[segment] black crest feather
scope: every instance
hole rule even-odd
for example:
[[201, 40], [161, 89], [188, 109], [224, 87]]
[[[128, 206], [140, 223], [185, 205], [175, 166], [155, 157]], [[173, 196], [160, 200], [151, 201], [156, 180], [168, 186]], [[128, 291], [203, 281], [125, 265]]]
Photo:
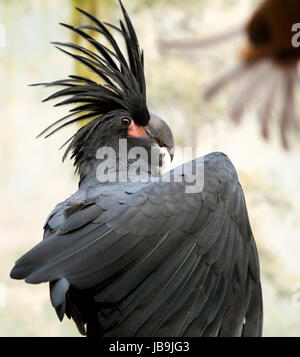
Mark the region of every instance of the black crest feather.
[[[75, 32], [91, 44], [94, 50], [92, 51], [82, 46], [72, 43], [52, 42], [58, 49], [74, 58], [92, 71], [101, 79], [101, 83], [78, 75], [70, 75], [67, 79], [59, 80], [48, 83], [39, 83], [33, 85], [43, 85], [47, 87], [58, 86], [63, 88], [48, 97], [44, 101], [65, 97], [67, 98], [54, 105], [59, 106], [69, 104], [76, 104], [73, 108], [69, 110], [69, 114], [53, 123], [39, 134], [48, 137], [64, 127], [71, 124], [88, 119], [94, 120], [76, 132], [63, 146], [71, 141], [64, 155], [64, 159], [70, 150], [77, 146], [80, 138], [91, 135], [94, 129], [104, 115], [116, 110], [125, 110], [129, 112], [137, 124], [146, 126], [150, 117], [146, 103], [146, 86], [144, 72], [143, 53], [140, 49], [136, 33], [129, 17], [121, 1], [119, 0], [125, 21], [120, 20], [120, 27], [105, 22], [101, 22], [97, 18], [81, 9], [75, 8], [90, 20], [93, 25], [73, 26], [61, 23], [61, 25]], [[111, 29], [121, 34], [125, 42], [127, 54], [126, 58], [110, 30]], [[99, 42], [84, 31], [89, 30], [102, 35], [107, 40], [110, 48]], [[75, 50], [75, 53], [68, 50]]]

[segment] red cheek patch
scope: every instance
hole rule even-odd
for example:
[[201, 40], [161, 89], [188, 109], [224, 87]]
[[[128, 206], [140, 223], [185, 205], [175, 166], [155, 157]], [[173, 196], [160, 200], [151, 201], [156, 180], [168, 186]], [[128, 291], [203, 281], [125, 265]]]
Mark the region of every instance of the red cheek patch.
[[148, 135], [146, 133], [143, 126], [135, 124], [133, 120], [129, 127], [127, 133], [128, 137], [144, 137]]

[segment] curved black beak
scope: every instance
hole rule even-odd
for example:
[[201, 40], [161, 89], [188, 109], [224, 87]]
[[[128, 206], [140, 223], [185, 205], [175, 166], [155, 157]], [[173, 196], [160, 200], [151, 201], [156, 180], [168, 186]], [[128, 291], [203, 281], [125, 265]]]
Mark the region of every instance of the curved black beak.
[[171, 130], [167, 123], [157, 115], [152, 112], [150, 112], [150, 119], [145, 129], [148, 134], [149, 135], [153, 137], [161, 147], [165, 147], [168, 151], [172, 161], [174, 156], [175, 150], [175, 143], [173, 135]]

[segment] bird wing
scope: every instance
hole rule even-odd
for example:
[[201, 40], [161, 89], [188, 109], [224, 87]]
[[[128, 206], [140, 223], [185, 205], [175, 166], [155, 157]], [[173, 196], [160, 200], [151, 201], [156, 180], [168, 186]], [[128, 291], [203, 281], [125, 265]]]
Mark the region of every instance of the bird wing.
[[250, 226], [244, 196], [235, 169], [227, 156], [221, 153], [213, 153], [191, 162], [193, 169], [197, 165], [203, 168], [204, 187], [199, 193], [187, 193], [187, 188], [190, 184], [182, 173], [182, 182], [174, 182], [176, 169], [171, 171], [171, 182], [152, 182], [134, 193], [129, 190], [122, 198], [108, 194], [97, 195], [69, 210], [59, 225], [40, 243], [18, 260], [11, 274], [12, 278], [25, 279], [27, 283], [58, 282], [52, 298], [57, 306], [70, 285], [78, 290], [93, 289], [93, 299], [99, 306], [98, 317], [105, 336], [260, 336], [262, 332], [262, 302], [258, 255]]

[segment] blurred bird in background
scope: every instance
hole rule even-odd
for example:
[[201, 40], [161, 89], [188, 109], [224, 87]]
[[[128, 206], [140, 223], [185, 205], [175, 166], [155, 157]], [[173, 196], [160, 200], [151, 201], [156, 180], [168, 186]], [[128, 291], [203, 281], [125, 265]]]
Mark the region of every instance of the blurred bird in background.
[[[77, 44], [56, 42], [57, 47], [87, 67], [101, 79], [100, 83], [85, 77], [72, 75], [65, 79], [43, 84], [47, 87], [58, 86], [62, 88], [47, 99], [66, 98], [56, 105], [74, 104], [69, 114], [48, 127], [43, 133], [49, 132], [48, 136], [70, 124], [92, 119], [71, 137], [65, 156], [71, 151], [80, 177], [79, 189], [69, 198], [56, 206], [49, 216], [44, 227], [44, 239], [16, 262], [11, 274], [13, 279], [25, 279], [27, 283], [36, 284], [49, 281], [51, 302], [61, 320], [65, 314], [74, 321], [82, 335], [93, 336], [261, 336], [263, 312], [259, 262], [256, 246], [250, 225], [244, 196], [235, 169], [227, 156], [221, 153], [213, 153], [189, 162], [192, 168], [203, 167], [204, 188], [198, 192], [187, 193], [189, 183], [182, 166], [172, 170], [159, 180], [153, 180], [153, 167], [159, 172], [160, 160], [146, 173], [147, 180], [131, 181], [102, 182], [96, 174], [97, 168], [102, 161], [96, 154], [99, 148], [107, 147], [117, 153], [116, 159], [123, 165], [115, 167], [117, 177], [128, 172], [135, 162], [131, 159], [122, 161], [120, 150], [120, 139], [127, 140], [128, 149], [142, 146], [147, 151], [163, 148], [173, 158], [174, 140], [171, 130], [163, 120], [149, 111], [146, 102], [143, 54], [129, 16], [121, 3], [124, 18], [119, 27], [102, 22], [88, 13], [79, 9], [94, 24], [77, 26], [63, 25], [83, 37], [94, 47], [93, 51]], [[120, 48], [110, 29], [114, 30], [124, 39], [127, 58]], [[110, 48], [95, 40], [86, 30], [101, 34], [109, 42]], [[174, 180], [179, 173], [181, 180]]]
[[246, 24], [236, 29], [230, 30], [218, 36], [196, 40], [162, 40], [160, 44], [162, 48], [167, 49], [173, 48], [180, 49], [188, 49], [199, 48], [223, 42], [241, 34], [246, 34], [246, 42], [239, 54], [239, 61], [231, 68], [226, 70], [207, 86], [203, 93], [204, 99], [210, 99], [227, 84], [234, 80], [236, 81], [236, 88], [230, 106], [230, 115], [235, 122], [240, 122], [247, 106], [253, 104], [256, 108], [261, 127], [261, 133], [265, 139], [269, 139], [269, 125], [271, 118], [271, 112], [276, 103], [280, 101], [279, 125], [282, 145], [285, 149], [289, 148], [288, 134], [299, 130], [295, 102], [295, 93], [299, 85], [299, 79], [298, 66], [300, 58], [300, 0], [264, 0], [250, 17]]

